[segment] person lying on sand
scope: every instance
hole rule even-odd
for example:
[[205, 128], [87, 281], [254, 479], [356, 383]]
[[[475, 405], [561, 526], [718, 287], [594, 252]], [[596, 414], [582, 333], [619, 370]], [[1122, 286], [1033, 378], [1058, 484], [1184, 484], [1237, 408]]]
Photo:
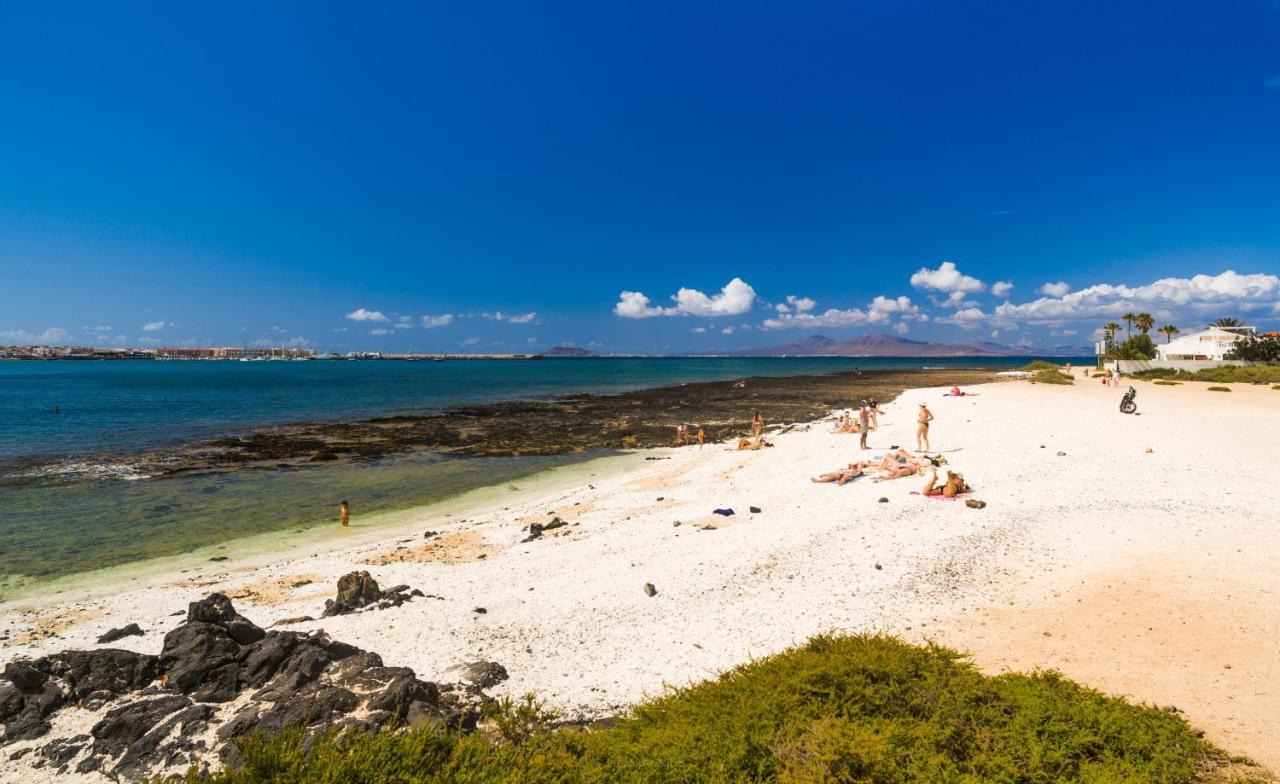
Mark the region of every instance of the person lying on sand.
[[937, 471], [933, 470], [922, 492], [924, 496], [939, 495], [949, 498], [954, 497], [958, 494], [970, 490], [962, 475], [958, 473], [947, 471], [947, 481], [941, 486], [937, 486]]
[[772, 443], [767, 441], [761, 435], [754, 443], [746, 437], [740, 437], [736, 448], [731, 448], [730, 451], [752, 451], [774, 446]]
[[861, 461], [848, 464], [847, 468], [811, 477], [811, 483], [827, 483], [834, 482], [839, 485], [843, 485], [855, 478], [863, 475], [864, 471], [875, 468], [875, 461]]

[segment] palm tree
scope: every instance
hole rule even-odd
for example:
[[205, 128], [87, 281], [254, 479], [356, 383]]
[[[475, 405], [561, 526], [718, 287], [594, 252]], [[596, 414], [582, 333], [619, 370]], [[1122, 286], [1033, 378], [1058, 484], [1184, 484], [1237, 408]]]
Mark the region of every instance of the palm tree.
[[1115, 334], [1122, 325], [1113, 321], [1103, 325], [1105, 341], [1109, 346], [1114, 343]]
[[1131, 329], [1138, 316], [1131, 312], [1122, 316], [1122, 321], [1126, 322], [1127, 337], [1131, 337]]
[[1142, 334], [1147, 334], [1155, 325], [1155, 319], [1148, 313], [1143, 312], [1136, 315], [1135, 320], [1135, 324]]
[[1209, 325], [1212, 327], [1225, 328], [1238, 327], [1242, 325], [1239, 319], [1231, 317], [1223, 317], [1216, 320]]
[[1159, 328], [1158, 331], [1166, 335], [1166, 343], [1170, 342], [1173, 335], [1179, 333], [1180, 331], [1178, 327], [1171, 325], [1164, 325]]

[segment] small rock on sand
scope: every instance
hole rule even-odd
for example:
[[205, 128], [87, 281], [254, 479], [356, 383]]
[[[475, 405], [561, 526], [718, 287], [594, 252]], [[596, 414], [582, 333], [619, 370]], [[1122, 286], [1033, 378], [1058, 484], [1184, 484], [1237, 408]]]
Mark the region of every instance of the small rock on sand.
[[655, 586], [651, 583], [645, 583], [643, 589], [646, 595], [650, 597], [655, 596], [657, 592]]
[[986, 502], [980, 500], [972, 499], [967, 499], [965, 503], [970, 508], [977, 509], [981, 509], [986, 507]]
[[762, 508], [754, 506], [750, 506], [749, 509], [750, 513], [756, 514], [757, 513], [762, 513]]
[[145, 634], [143, 631], [136, 623], [131, 623], [126, 626], [109, 630], [97, 639], [97, 644], [104, 644], [114, 642], [125, 637]]

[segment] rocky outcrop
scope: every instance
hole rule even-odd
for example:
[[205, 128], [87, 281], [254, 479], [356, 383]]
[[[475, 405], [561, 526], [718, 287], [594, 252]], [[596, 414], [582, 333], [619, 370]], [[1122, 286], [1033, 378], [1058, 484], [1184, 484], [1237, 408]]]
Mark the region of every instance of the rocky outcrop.
[[[189, 606], [186, 621], [166, 635], [159, 657], [113, 649], [68, 651], [36, 659], [8, 662], [0, 682], [0, 746], [48, 736], [53, 712], [72, 705], [102, 713], [89, 733], [51, 739], [35, 748], [18, 750], [37, 767], [50, 767], [61, 773], [95, 771], [130, 780], [206, 763], [216, 754], [226, 761], [235, 762], [233, 739], [255, 732], [270, 735], [290, 727], [337, 728], [339, 732], [372, 732], [390, 724], [413, 727], [427, 722], [472, 729], [487, 698], [481, 690], [507, 676], [503, 667], [491, 662], [474, 663], [475, 672], [460, 673], [460, 683], [441, 685], [418, 679], [412, 669], [386, 666], [378, 655], [329, 638], [324, 632], [265, 631], [237, 613], [226, 595], [214, 594]], [[387, 596], [362, 572], [346, 584], [348, 599]]]
[[349, 573], [339, 578], [336, 599], [326, 601], [323, 618], [355, 612], [371, 606], [381, 609], [398, 606], [416, 596], [423, 596], [422, 591], [411, 591], [407, 585], [399, 585], [385, 591], [380, 589], [377, 583], [367, 571]]

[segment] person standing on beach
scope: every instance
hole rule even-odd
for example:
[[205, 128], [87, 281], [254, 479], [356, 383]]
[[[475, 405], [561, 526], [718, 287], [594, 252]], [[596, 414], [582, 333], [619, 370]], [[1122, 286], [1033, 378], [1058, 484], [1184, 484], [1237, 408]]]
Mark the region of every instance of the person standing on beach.
[[868, 406], [870, 414], [870, 419], [872, 430], [878, 430], [878, 402], [874, 396], [870, 396], [868, 399]]
[[346, 499], [340, 502], [339, 513], [339, 517], [341, 526], [348, 527], [350, 518], [350, 510], [349, 503]]
[[705, 428], [700, 425], [696, 435], [696, 438], [700, 449], [705, 443]]
[[[929, 426], [934, 417], [932, 413], [928, 410], [926, 403], [919, 403], [919, 410], [917, 436], [917, 452], [925, 451], [929, 451], [930, 447], [929, 438]], [[923, 441], [923, 449], [920, 447]]]
[[752, 430], [751, 428], [752, 437], [761, 437], [765, 428], [765, 421], [762, 416], [761, 412], [757, 410], [754, 415], [752, 421]]
[[867, 439], [870, 426], [870, 410], [868, 406], [868, 401], [864, 399], [860, 402], [859, 415], [860, 448], [864, 450], [868, 449]]

